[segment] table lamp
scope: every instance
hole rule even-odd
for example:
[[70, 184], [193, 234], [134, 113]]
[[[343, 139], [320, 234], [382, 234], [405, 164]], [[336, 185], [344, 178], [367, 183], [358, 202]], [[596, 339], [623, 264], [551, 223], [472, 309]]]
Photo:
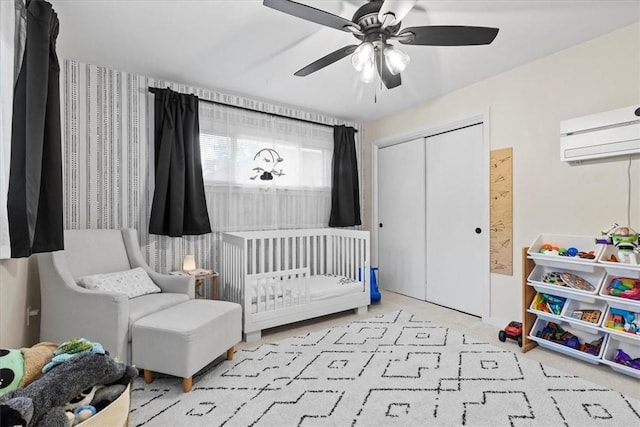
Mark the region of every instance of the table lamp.
[[185, 255], [183, 262], [183, 270], [186, 271], [192, 271], [196, 269], [196, 266], [195, 259], [194, 255]]

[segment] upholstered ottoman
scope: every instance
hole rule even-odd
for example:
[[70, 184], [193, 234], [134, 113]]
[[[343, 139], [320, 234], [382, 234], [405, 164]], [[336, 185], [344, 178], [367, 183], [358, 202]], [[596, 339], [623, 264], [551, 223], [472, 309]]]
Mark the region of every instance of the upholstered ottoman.
[[183, 378], [183, 386], [185, 393], [192, 389], [192, 376], [226, 351], [228, 360], [233, 359], [233, 347], [242, 339], [242, 311], [240, 305], [232, 302], [199, 299], [187, 301], [147, 316], [135, 322], [132, 329], [132, 363], [137, 367], [144, 370], [144, 378], [147, 383], [153, 382], [153, 371]]

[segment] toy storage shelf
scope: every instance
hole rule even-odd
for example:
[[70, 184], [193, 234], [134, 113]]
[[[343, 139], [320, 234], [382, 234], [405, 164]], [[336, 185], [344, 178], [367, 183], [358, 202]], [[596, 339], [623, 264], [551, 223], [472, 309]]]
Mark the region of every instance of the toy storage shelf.
[[[522, 351], [526, 352], [538, 345], [551, 350], [594, 364], [605, 364], [616, 372], [640, 379], [640, 371], [612, 361], [619, 348], [634, 358], [640, 358], [640, 335], [627, 332], [609, 327], [613, 314], [617, 309], [640, 313], [640, 300], [615, 297], [607, 294], [606, 289], [614, 277], [624, 277], [640, 279], [640, 266], [615, 263], [606, 260], [613, 249], [602, 245], [596, 245], [593, 238], [581, 236], [540, 235], [532, 245], [522, 249]], [[553, 322], [577, 336], [589, 339], [603, 337], [603, 342], [600, 352], [596, 357], [537, 337], [536, 333], [549, 321]], [[593, 250], [596, 257], [592, 260], [586, 260], [538, 254], [539, 246], [542, 241], [553, 241], [566, 246], [586, 247]], [[572, 272], [582, 277], [594, 286], [595, 290], [583, 290], [554, 285], [542, 281], [543, 275], [552, 271]], [[557, 297], [567, 298], [560, 314], [541, 311], [533, 301], [539, 302], [543, 293]], [[599, 310], [601, 314], [599, 319], [582, 320], [574, 317], [575, 311]]]

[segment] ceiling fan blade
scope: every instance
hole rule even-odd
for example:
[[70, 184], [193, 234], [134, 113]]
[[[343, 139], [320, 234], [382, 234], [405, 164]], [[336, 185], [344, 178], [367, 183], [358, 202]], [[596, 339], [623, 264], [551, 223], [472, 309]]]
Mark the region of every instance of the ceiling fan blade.
[[381, 56], [377, 51], [375, 57], [376, 63], [376, 67], [381, 78], [387, 89], [391, 89], [401, 85], [401, 77], [399, 73], [395, 75], [391, 73], [387, 67], [386, 63], [386, 59], [383, 54]]
[[333, 52], [319, 59], [297, 71], [294, 75], [297, 76], [306, 76], [323, 68], [353, 53], [359, 45], [348, 45]]
[[[490, 44], [498, 34], [499, 28], [465, 26], [424, 26], [422, 27], [410, 27], [403, 29], [395, 36], [401, 44], [416, 45], [447, 46], [481, 45]], [[403, 38], [412, 34], [414, 38]]]
[[353, 32], [347, 28], [356, 28], [359, 32], [359, 27], [351, 21], [341, 17], [319, 9], [289, 0], [264, 0], [263, 5], [274, 9], [315, 23], [347, 32]]
[[[400, 22], [414, 6], [417, 0], [385, 0], [381, 7], [378, 14], [378, 19], [382, 24], [382, 28], [399, 24]], [[385, 15], [390, 15], [391, 19], [385, 19]]]

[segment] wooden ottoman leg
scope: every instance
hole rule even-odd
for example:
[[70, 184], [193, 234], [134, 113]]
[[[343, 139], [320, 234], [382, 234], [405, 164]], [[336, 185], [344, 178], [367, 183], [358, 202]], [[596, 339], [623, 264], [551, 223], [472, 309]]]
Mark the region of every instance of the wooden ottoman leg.
[[192, 387], [192, 377], [188, 377], [183, 379], [183, 389], [185, 393], [187, 393], [191, 391]]
[[234, 347], [232, 347], [227, 350], [227, 360], [231, 361], [232, 359], [233, 361], [234, 353]]
[[152, 383], [154, 380], [154, 375], [152, 371], [144, 369], [144, 371], [143, 369], [145, 383], [148, 384]]

